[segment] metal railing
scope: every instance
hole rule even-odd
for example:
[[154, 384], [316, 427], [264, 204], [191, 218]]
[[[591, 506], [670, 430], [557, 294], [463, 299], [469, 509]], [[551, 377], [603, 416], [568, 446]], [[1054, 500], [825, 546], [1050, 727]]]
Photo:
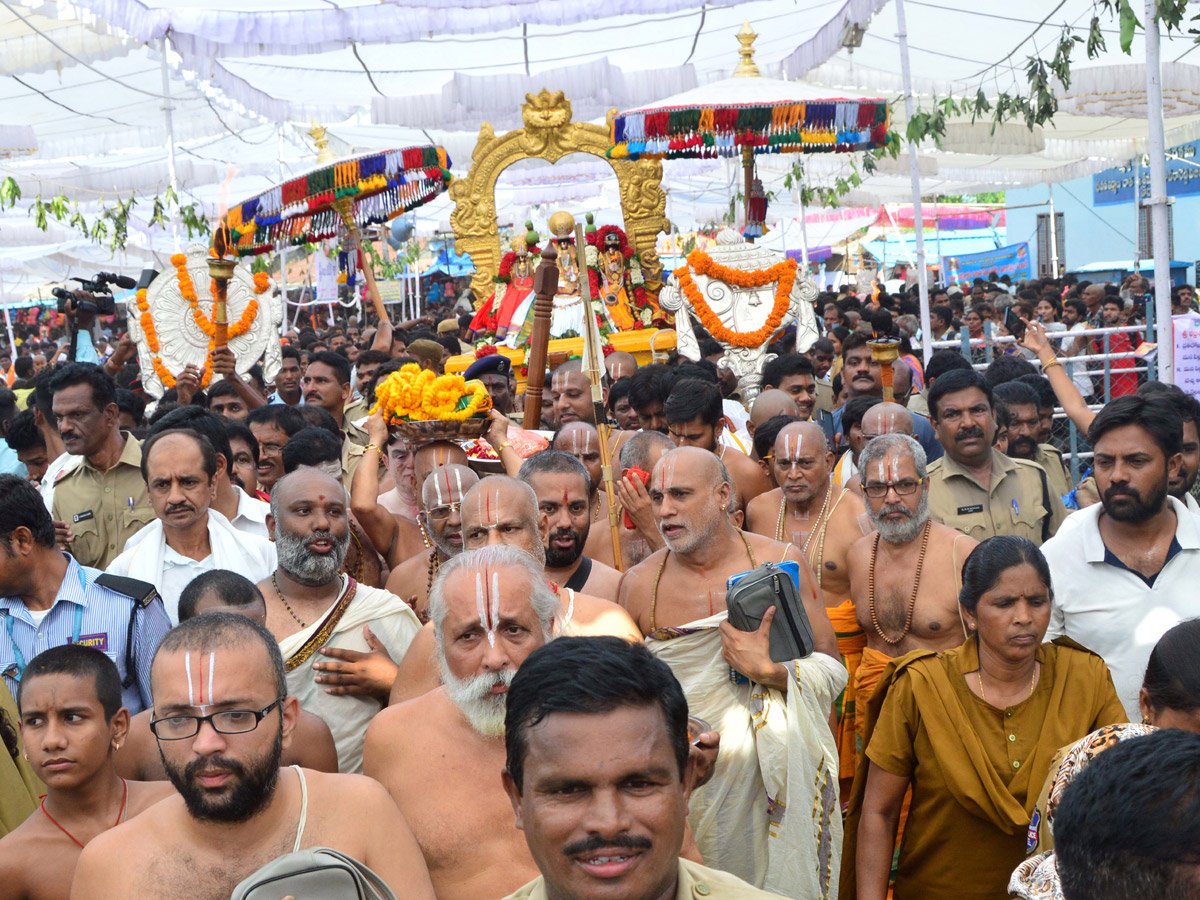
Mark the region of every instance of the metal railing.
[[[1086, 339], [1085, 350], [1099, 338], [1101, 352], [1066, 356], [1058, 354], [1065, 372], [1075, 382], [1077, 376], [1084, 375], [1093, 383], [1092, 397], [1099, 391], [1104, 403], [1089, 403], [1089, 408], [1096, 412], [1111, 400], [1114, 377], [1133, 375], [1139, 382], [1157, 379], [1154, 360], [1135, 350], [1111, 352], [1112, 334], [1138, 334], [1145, 341], [1152, 342], [1154, 334], [1152, 309], [1148, 307], [1147, 324], [1083, 329], [1074, 331], [1046, 332], [1047, 339], [1060, 345], [1064, 342]], [[966, 326], [961, 327], [958, 338], [932, 342], [933, 349], [958, 349], [977, 371], [985, 370], [996, 357], [1005, 353], [1005, 348], [1019, 345], [1013, 336], [993, 333], [992, 322], [986, 321], [982, 337], [972, 338]], [[1085, 470], [1085, 464], [1093, 455], [1085, 439], [1060, 405], [1054, 411], [1055, 422], [1066, 420], [1067, 432], [1056, 441], [1052, 431], [1052, 439], [1069, 462], [1073, 482], [1077, 484]], [[1138, 365], [1114, 368], [1113, 361], [1135, 359], [1139, 361]], [[1019, 357], [1030, 361], [1040, 372], [1040, 365], [1036, 358], [1031, 360], [1022, 353]], [[1101, 364], [1092, 368], [1088, 364]]]

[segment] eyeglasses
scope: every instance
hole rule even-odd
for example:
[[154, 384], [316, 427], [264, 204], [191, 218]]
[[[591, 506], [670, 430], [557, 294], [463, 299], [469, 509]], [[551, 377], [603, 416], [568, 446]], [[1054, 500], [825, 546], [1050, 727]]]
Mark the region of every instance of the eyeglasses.
[[427, 514], [430, 519], [441, 522], [448, 520], [453, 513], [460, 511], [462, 502], [433, 507], [427, 510]]
[[913, 494], [919, 489], [923, 482], [923, 478], [917, 479], [907, 479], [896, 482], [869, 482], [862, 485], [864, 494], [868, 497], [876, 499], [885, 497], [889, 490], [893, 490], [900, 496], [908, 496]]
[[279, 697], [261, 710], [247, 710], [241, 709], [225, 710], [205, 716], [177, 715], [166, 716], [151, 720], [150, 728], [159, 740], [180, 740], [193, 737], [198, 733], [201, 723], [208, 722], [215, 731], [222, 734], [240, 734], [254, 731], [271, 710], [282, 703], [287, 698]]

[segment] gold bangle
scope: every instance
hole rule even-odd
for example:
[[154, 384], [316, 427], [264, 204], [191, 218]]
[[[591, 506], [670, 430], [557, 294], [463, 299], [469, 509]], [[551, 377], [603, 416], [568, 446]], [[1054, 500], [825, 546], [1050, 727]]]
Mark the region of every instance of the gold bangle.
[[513, 446], [512, 441], [504, 441], [497, 450], [497, 454], [501, 454], [505, 448], [512, 448]]
[[1043, 374], [1054, 367], [1062, 365], [1061, 361], [1056, 357], [1050, 361], [1042, 365], [1042, 370]]
[[363, 452], [364, 456], [368, 451], [374, 450], [382, 456], [382, 452], [379, 446], [373, 443], [369, 443], [364, 447]]

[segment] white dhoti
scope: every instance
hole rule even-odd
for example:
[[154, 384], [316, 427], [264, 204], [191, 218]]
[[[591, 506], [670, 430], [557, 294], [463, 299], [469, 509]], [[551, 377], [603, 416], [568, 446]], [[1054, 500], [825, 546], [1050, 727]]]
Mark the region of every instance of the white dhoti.
[[760, 888], [789, 897], [836, 899], [843, 832], [839, 804], [839, 759], [829, 720], [833, 699], [846, 687], [847, 671], [839, 661], [820, 653], [788, 663], [790, 679], [786, 694], [754, 684], [733, 671], [723, 659], [718, 625], [727, 618], [725, 611], [682, 627], [660, 629], [646, 639], [648, 649], [668, 664], [683, 687], [691, 715], [702, 718], [721, 734], [720, 750], [712, 780], [691, 795], [689, 822], [706, 865], [729, 872]]
[[313, 663], [331, 659], [318, 653], [319, 649], [326, 646], [365, 652], [371, 651], [362, 630], [366, 624], [398, 664], [421, 626], [415, 614], [403, 600], [385, 591], [358, 584], [351, 600], [344, 605], [349, 578], [342, 575], [343, 591], [330, 613], [321, 620], [279, 642], [285, 663], [289, 693], [296, 696], [301, 707], [323, 719], [330, 728], [337, 750], [340, 773], [361, 773], [365, 731], [371, 720], [382, 708], [383, 704], [371, 697], [327, 694], [324, 685], [316, 683]]

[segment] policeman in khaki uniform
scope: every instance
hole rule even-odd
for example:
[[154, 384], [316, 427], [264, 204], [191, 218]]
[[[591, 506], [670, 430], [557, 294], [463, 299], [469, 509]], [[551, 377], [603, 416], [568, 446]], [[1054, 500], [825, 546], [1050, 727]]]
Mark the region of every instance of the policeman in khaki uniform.
[[930, 390], [929, 407], [938, 438], [947, 454], [928, 466], [930, 515], [936, 520], [979, 541], [999, 534], [1024, 537], [1040, 545], [1055, 533], [1067, 514], [1060, 497], [1041, 466], [1031, 461], [1010, 458], [991, 447], [995, 434], [992, 390], [984, 378], [973, 370], [957, 370], [943, 374]]
[[123, 551], [127, 540], [155, 518], [141, 470], [141, 449], [138, 440], [120, 431], [115, 382], [101, 367], [88, 363], [70, 363], [54, 375], [50, 382], [53, 412], [67, 453], [82, 457], [64, 467], [55, 480], [52, 513], [59, 539], [81, 565], [103, 570]]

